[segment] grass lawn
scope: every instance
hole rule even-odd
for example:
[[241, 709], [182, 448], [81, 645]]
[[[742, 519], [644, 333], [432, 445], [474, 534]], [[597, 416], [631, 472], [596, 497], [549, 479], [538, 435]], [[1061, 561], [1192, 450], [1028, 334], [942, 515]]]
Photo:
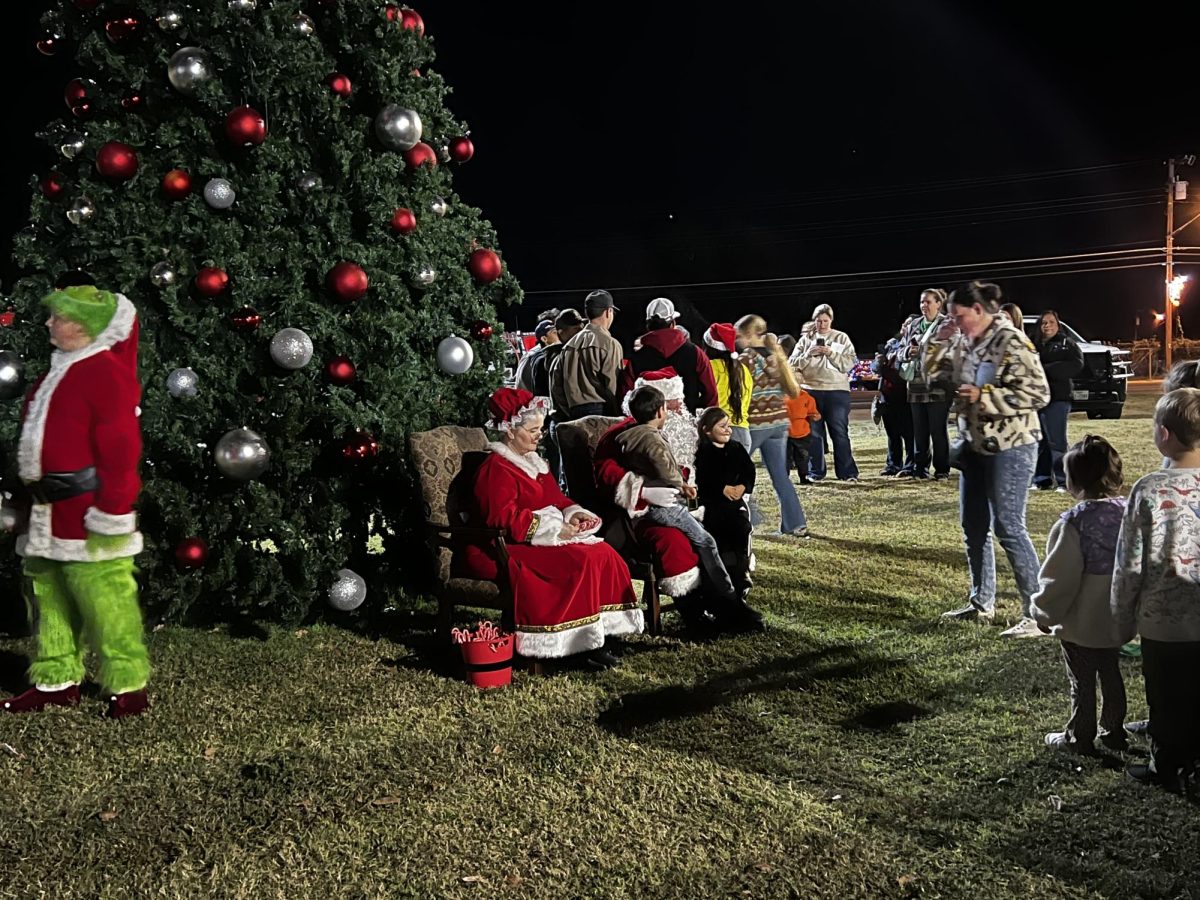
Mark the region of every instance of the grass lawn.
[[[333, 627], [244, 635], [165, 628], [151, 636], [154, 710], [140, 719], [114, 723], [98, 718], [104, 703], [93, 693], [78, 710], [0, 718], [0, 891], [2, 897], [708, 897], [1193, 897], [1200, 893], [1200, 811], [1178, 798], [1125, 781], [1119, 759], [1080, 759], [1046, 750], [1041, 736], [1063, 725], [1069, 701], [1057, 641], [1000, 641], [1003, 614], [994, 627], [939, 623], [938, 614], [964, 598], [968, 583], [956, 510], [956, 485], [867, 479], [857, 486], [826, 484], [802, 493], [814, 536], [810, 541], [761, 538], [755, 602], [770, 616], [767, 635], [691, 644], [677, 631], [627, 641], [623, 666], [603, 675], [518, 676], [510, 689], [484, 694], [433, 671], [426, 613], [398, 613], [394, 632], [371, 640]], [[1146, 417], [1154, 397], [1139, 397], [1117, 422], [1070, 421], [1073, 439], [1090, 429], [1110, 437], [1125, 456], [1128, 481], [1158, 465]], [[1033, 495], [1029, 521], [1040, 551], [1053, 518], [1070, 504], [1063, 494]], [[0, 639], [0, 688], [19, 689], [27, 642]], [[864, 474], [882, 469], [883, 443], [873, 426], [855, 424], [854, 441]], [[1131, 719], [1146, 713], [1139, 663], [1125, 660]], [[1019, 608], [1006, 562], [1001, 557], [1001, 611], [1014, 620]]]

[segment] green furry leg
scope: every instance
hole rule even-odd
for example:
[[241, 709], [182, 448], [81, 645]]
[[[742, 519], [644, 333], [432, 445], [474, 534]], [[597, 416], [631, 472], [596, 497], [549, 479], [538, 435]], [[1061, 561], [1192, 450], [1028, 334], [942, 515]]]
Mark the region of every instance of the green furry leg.
[[67, 586], [75, 600], [83, 620], [86, 634], [100, 660], [97, 678], [103, 690], [113, 695], [143, 689], [148, 681], [150, 668], [143, 636], [143, 625], [138, 602], [138, 588], [133, 576], [134, 564], [131, 556], [112, 560], [63, 563], [63, 574]]
[[26, 596], [31, 625], [36, 636], [35, 656], [28, 671], [29, 681], [34, 685], [52, 686], [81, 683], [84, 676], [82, 633], [83, 621], [63, 577], [62, 563], [44, 559], [30, 558], [25, 561], [24, 572], [30, 578]]

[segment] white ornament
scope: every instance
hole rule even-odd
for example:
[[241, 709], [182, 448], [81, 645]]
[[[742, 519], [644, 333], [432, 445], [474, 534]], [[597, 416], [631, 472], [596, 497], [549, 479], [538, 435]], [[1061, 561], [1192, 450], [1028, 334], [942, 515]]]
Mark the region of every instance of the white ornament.
[[203, 192], [206, 203], [212, 208], [222, 210], [230, 208], [236, 200], [236, 193], [230, 182], [223, 178], [213, 178], [206, 183]]

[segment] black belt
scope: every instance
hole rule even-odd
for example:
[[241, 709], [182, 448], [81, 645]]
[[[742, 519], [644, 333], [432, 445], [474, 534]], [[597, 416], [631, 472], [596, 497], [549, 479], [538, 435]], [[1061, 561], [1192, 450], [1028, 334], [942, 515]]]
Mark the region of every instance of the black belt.
[[36, 504], [47, 504], [69, 499], [82, 494], [95, 491], [101, 486], [95, 466], [73, 472], [46, 473], [39, 481], [26, 484], [25, 488]]

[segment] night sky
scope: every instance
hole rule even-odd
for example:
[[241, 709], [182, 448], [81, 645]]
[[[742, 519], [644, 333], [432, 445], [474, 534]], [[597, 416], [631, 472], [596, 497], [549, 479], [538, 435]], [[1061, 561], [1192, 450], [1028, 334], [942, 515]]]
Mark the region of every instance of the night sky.
[[[1119, 15], [1080, 3], [1047, 16], [1044, 3], [985, 4], [927, 0], [815, 4], [628, 4], [417, 3], [438, 51], [437, 67], [454, 89], [450, 108], [471, 126], [476, 158], [456, 171], [456, 190], [496, 225], [505, 261], [529, 294], [524, 308], [505, 317], [529, 329], [539, 309], [580, 304], [588, 289], [607, 287], [624, 310], [617, 331], [630, 338], [649, 299], [662, 295], [677, 300], [689, 329], [759, 311], [780, 332], [795, 331], [819, 301], [829, 301], [863, 354], [889, 335], [916, 305], [921, 286], [951, 286], [971, 276], [996, 280], [1029, 313], [1053, 306], [1085, 336], [1120, 340], [1151, 332], [1150, 309], [1161, 308], [1162, 267], [1047, 276], [1045, 267], [968, 264], [1112, 250], [1111, 258], [1054, 263], [1055, 270], [1161, 262], [1161, 256], [1128, 259], [1129, 249], [1163, 245], [1166, 157], [1200, 152], [1195, 25], [1183, 4], [1122, 6]], [[10, 77], [8, 140], [16, 159], [2, 170], [5, 241], [26, 220], [30, 175], [52, 164], [33, 132], [64, 111], [62, 85], [75, 73], [68, 60], [43, 58], [33, 49], [40, 3], [9, 13], [2, 38]], [[1187, 336], [1200, 336], [1200, 286], [1182, 308]], [[1200, 170], [1191, 168], [1192, 200], [1177, 207], [1178, 222], [1200, 212]], [[936, 266], [940, 271], [830, 278], [823, 276]], [[1200, 247], [1200, 224], [1181, 234], [1180, 243]], [[15, 274], [7, 258], [1, 268], [6, 288]]]

